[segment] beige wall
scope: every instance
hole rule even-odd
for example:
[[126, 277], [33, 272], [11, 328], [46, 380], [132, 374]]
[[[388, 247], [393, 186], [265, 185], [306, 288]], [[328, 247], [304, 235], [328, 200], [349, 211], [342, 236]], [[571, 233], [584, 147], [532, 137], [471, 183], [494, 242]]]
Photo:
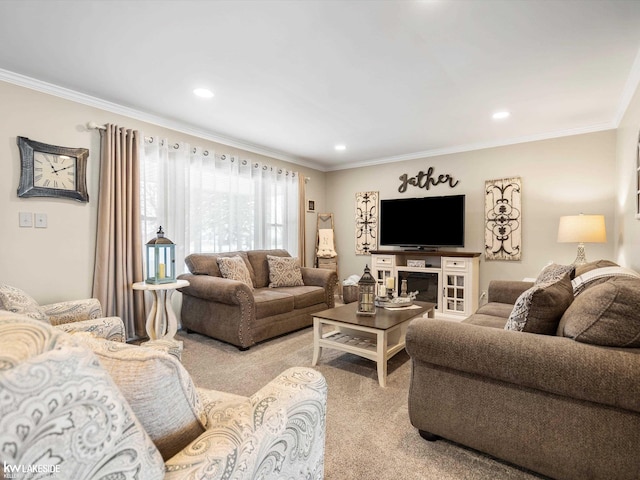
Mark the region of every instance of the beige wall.
[[[619, 257], [620, 263], [640, 269], [640, 220], [635, 220], [635, 149], [640, 121], [640, 97], [636, 95], [618, 131], [608, 131], [367, 167], [325, 173], [210, 142], [135, 119], [0, 81], [0, 138], [0, 162], [5, 172], [0, 178], [0, 219], [4, 228], [0, 250], [0, 281], [25, 289], [41, 302], [87, 297], [91, 293], [98, 191], [99, 133], [85, 129], [86, 122], [113, 123], [142, 130], [146, 135], [157, 135], [298, 170], [308, 178], [306, 198], [316, 201], [316, 212], [335, 212], [336, 238], [340, 259], [340, 277], [361, 272], [370, 257], [354, 255], [355, 193], [361, 191], [379, 191], [382, 198], [453, 194], [467, 194], [466, 251], [483, 251], [483, 187], [486, 180], [520, 175], [523, 183], [523, 259], [518, 262], [481, 262], [481, 292], [492, 278], [520, 278], [533, 275], [549, 261], [570, 262], [575, 256], [575, 245], [556, 243], [558, 217], [565, 214], [601, 213], [607, 216], [608, 244], [587, 246], [588, 259]], [[89, 148], [88, 183], [90, 202], [86, 204], [65, 200], [17, 197], [20, 166], [17, 135], [61, 146]], [[412, 188], [402, 195], [397, 190], [401, 173], [413, 175], [432, 166], [437, 174], [450, 174], [461, 182], [454, 189], [441, 185], [427, 190]], [[48, 217], [48, 229], [18, 228], [18, 212], [45, 213]], [[307, 262], [311, 263], [315, 241], [316, 213], [307, 213]], [[416, 217], [416, 222], [428, 222], [425, 218]]]
[[[601, 132], [533, 142], [355, 169], [335, 171], [327, 174], [327, 207], [335, 213], [340, 275], [343, 279], [354, 273], [360, 274], [365, 264], [370, 262], [370, 256], [355, 256], [355, 193], [361, 191], [380, 191], [380, 199], [459, 194], [466, 194], [466, 242], [464, 251], [483, 252], [484, 230], [484, 186], [486, 180], [518, 176], [522, 178], [522, 260], [515, 262], [481, 260], [481, 292], [485, 290], [490, 279], [518, 279], [534, 276], [548, 262], [569, 263], [575, 259], [577, 245], [571, 244], [560, 244], [556, 242], [559, 217], [563, 215], [589, 213], [605, 215], [609, 241], [605, 244], [589, 244], [586, 249], [588, 259], [614, 258], [614, 237], [613, 233], [616, 189], [615, 163], [616, 131], [610, 130]], [[411, 187], [403, 194], [398, 192], [400, 174], [407, 173], [412, 176], [433, 166], [436, 174], [449, 174], [460, 182], [454, 189], [441, 184], [428, 190]], [[415, 228], [438, 228], [428, 224], [428, 216], [416, 212]]]
[[637, 179], [640, 174], [637, 170], [638, 138], [640, 127], [640, 87], [636, 92], [623, 118], [617, 131], [617, 187], [616, 207], [617, 213], [614, 233], [617, 243], [617, 262], [636, 270], [640, 270], [640, 218], [636, 218], [636, 201]]
[[[309, 197], [315, 200], [318, 208], [324, 209], [325, 173], [279, 160], [221, 145], [79, 103], [0, 81], [0, 139], [0, 163], [3, 173], [0, 177], [0, 223], [3, 227], [0, 249], [0, 283], [6, 283], [25, 290], [41, 303], [89, 297], [92, 289], [97, 210], [100, 139], [97, 130], [87, 130], [85, 126], [90, 120], [99, 124], [114, 123], [129, 128], [142, 130], [145, 135], [159, 136], [241, 156], [296, 170], [310, 179], [307, 185]], [[68, 200], [41, 198], [19, 198], [17, 194], [20, 172], [20, 154], [15, 140], [18, 135], [38, 141], [59, 146], [88, 148], [90, 152], [88, 162], [88, 189], [90, 200], [88, 204]], [[48, 218], [48, 229], [20, 228], [18, 224], [18, 212], [45, 213]], [[315, 215], [307, 213], [308, 245], [315, 245]], [[313, 252], [310, 248], [306, 257], [312, 262]]]

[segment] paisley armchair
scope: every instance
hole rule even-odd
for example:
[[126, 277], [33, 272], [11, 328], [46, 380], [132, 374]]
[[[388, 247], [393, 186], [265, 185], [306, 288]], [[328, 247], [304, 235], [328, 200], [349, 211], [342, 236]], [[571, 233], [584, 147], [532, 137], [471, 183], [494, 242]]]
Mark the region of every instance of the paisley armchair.
[[70, 334], [42, 322], [21, 316], [8, 314], [0, 317], [0, 462], [12, 472], [39, 471], [61, 478], [102, 479], [106, 478], [169, 479], [296, 479], [321, 480], [323, 475], [327, 386], [322, 374], [304, 367], [288, 369], [250, 397], [196, 388], [187, 372], [176, 358], [162, 351], [105, 340], [85, 332]]
[[0, 283], [0, 312], [5, 311], [24, 315], [52, 325], [61, 330], [68, 332], [84, 331], [92, 333], [97, 336], [113, 341], [124, 342], [126, 338], [124, 325], [120, 317], [104, 317], [100, 302], [95, 298], [67, 301], [45, 305], [40, 305], [27, 293], [15, 287]]

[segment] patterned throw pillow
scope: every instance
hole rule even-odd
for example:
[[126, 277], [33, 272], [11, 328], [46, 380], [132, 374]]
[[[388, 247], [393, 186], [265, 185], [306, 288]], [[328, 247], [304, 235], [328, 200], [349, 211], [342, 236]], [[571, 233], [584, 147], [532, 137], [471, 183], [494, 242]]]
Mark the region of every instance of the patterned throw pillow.
[[49, 318], [42, 310], [34, 299], [23, 291], [17, 288], [4, 284], [0, 284], [0, 308], [15, 313], [27, 316], [31, 318], [45, 322], [49, 325]]
[[568, 272], [571, 280], [574, 276], [575, 270], [575, 265], [561, 265], [552, 263], [543, 268], [543, 269], [535, 280], [535, 284], [539, 284], [546, 283], [550, 281], [557, 281], [562, 279]]
[[103, 340], [86, 333], [78, 333], [74, 338], [89, 346], [97, 356], [102, 366], [110, 375], [124, 396], [165, 460], [172, 457], [204, 431], [207, 419], [195, 387], [189, 374], [175, 357], [155, 349]]
[[218, 266], [223, 277], [227, 279], [236, 280], [246, 284], [253, 291], [253, 283], [248, 269], [243, 258], [239, 256], [234, 256], [232, 257], [219, 257], [217, 260]]
[[517, 331], [551, 335], [555, 335], [561, 318], [574, 299], [572, 286], [568, 272], [560, 281], [551, 280], [544, 283], [534, 284], [534, 286], [522, 293], [516, 302], [505, 326], [505, 330]]
[[269, 288], [283, 287], [304, 286], [299, 259], [292, 257], [284, 257], [267, 255], [267, 259], [269, 268]]

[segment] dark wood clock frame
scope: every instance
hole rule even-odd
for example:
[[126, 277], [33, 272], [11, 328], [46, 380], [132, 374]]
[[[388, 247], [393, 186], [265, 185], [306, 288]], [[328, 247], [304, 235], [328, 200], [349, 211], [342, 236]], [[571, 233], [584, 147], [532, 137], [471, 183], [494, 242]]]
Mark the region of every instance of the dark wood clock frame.
[[[89, 198], [87, 190], [86, 177], [86, 169], [89, 150], [85, 148], [70, 148], [52, 145], [30, 140], [29, 138], [18, 136], [17, 143], [20, 151], [21, 161], [21, 171], [19, 188], [17, 193], [19, 197], [50, 197], [71, 199], [82, 202], [88, 202]], [[76, 184], [74, 190], [67, 190], [37, 186], [34, 185], [34, 152], [40, 152], [52, 155], [74, 157], [76, 161]]]

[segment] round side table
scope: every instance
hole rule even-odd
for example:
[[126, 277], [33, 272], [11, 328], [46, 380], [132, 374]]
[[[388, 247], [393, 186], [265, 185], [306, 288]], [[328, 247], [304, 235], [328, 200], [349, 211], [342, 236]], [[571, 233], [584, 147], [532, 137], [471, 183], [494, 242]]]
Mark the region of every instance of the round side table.
[[181, 352], [182, 342], [177, 341], [173, 338], [177, 332], [177, 319], [171, 305], [171, 296], [176, 289], [188, 286], [189, 282], [185, 280], [178, 280], [172, 283], [156, 284], [151, 284], [144, 282], [137, 282], [132, 285], [133, 290], [150, 291], [153, 295], [153, 305], [147, 317], [145, 328], [151, 342], [158, 340], [163, 340], [174, 342]]

